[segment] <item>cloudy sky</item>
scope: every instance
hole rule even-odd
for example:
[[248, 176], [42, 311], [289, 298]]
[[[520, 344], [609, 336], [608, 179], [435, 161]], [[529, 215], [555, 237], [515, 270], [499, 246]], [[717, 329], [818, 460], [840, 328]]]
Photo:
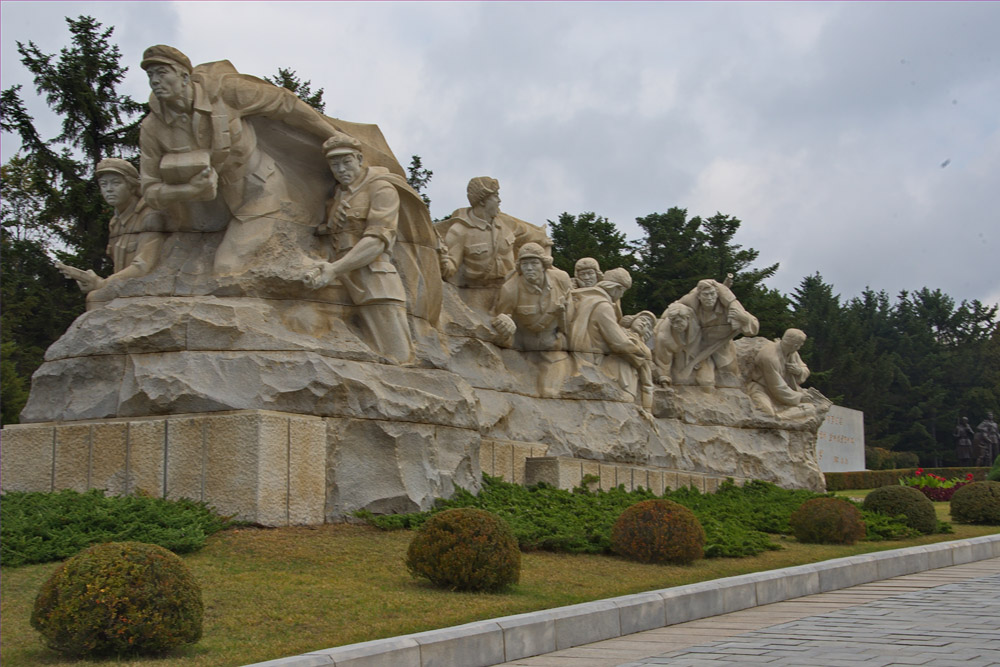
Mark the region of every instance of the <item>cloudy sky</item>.
[[[694, 215], [732, 214], [744, 221], [736, 241], [761, 252], [759, 265], [781, 262], [771, 286], [789, 294], [805, 276], [819, 271], [845, 300], [868, 286], [890, 292], [931, 286], [956, 298], [1000, 301], [1000, 2], [771, 2], [20, 2], [2, 1], [2, 87], [24, 83], [27, 101], [46, 137], [58, 129], [34, 91], [16, 53], [16, 41], [33, 40], [45, 52], [55, 52], [70, 41], [63, 17], [87, 13], [110, 27], [130, 69], [123, 91], [144, 100], [149, 90], [138, 64], [143, 48], [158, 42], [177, 46], [196, 63], [228, 58], [240, 71], [263, 76], [287, 66], [325, 91], [328, 116], [378, 124], [402, 164], [417, 153], [434, 173], [428, 192], [435, 218], [465, 204], [465, 184], [471, 176], [492, 175], [500, 180], [504, 211], [539, 224], [567, 213], [593, 211], [612, 220], [630, 239], [641, 236], [634, 218], [680, 205]], [[8, 160], [18, 144], [5, 134], [1, 157]]]

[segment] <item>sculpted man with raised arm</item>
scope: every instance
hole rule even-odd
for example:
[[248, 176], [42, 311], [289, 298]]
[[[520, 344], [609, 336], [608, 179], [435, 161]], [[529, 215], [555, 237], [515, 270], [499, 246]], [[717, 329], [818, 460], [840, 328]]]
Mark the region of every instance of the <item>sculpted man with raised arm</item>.
[[57, 262], [57, 266], [67, 278], [76, 280], [82, 291], [88, 293], [106, 286], [109, 282], [125, 280], [146, 275], [156, 266], [165, 239], [163, 214], [150, 209], [140, 195], [139, 173], [128, 161], [117, 158], [105, 158], [98, 163], [95, 173], [102, 197], [116, 210], [109, 224], [109, 241], [106, 253], [112, 258], [114, 274], [106, 278], [101, 277], [91, 270], [84, 271]]
[[310, 225], [309, 217], [299, 210], [288, 190], [285, 177], [274, 158], [258, 146], [256, 131], [249, 119], [257, 115], [277, 120], [317, 137], [317, 145], [335, 130], [319, 113], [288, 91], [253, 77], [240, 74], [226, 61], [193, 68], [188, 57], [174, 47], [159, 45], [146, 49], [140, 65], [147, 73], [151, 89], [150, 112], [142, 121], [140, 138], [142, 190], [149, 205], [162, 211], [173, 204], [213, 200], [219, 194], [232, 215], [214, 259], [215, 275], [230, 275], [246, 271], [259, 251], [284, 224]]
[[328, 261], [319, 263], [307, 270], [303, 280], [311, 289], [318, 289], [336, 282], [342, 284], [358, 311], [371, 347], [379, 353], [398, 363], [412, 362], [414, 352], [406, 314], [406, 295], [402, 281], [391, 258], [397, 235], [400, 205], [399, 187], [405, 187], [405, 180], [384, 168], [364, 165], [360, 141], [337, 131], [323, 145], [324, 154], [337, 183], [333, 196], [327, 203], [325, 222], [317, 228], [316, 234], [329, 241], [325, 245]]

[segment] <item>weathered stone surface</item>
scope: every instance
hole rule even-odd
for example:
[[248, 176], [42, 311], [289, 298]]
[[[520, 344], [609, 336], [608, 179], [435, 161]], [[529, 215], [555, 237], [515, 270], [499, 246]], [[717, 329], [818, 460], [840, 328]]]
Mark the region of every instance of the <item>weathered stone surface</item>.
[[329, 418], [327, 422], [327, 500], [326, 517], [329, 522], [339, 520], [360, 509], [381, 513], [409, 512], [428, 510], [436, 498], [450, 496], [459, 487], [475, 491], [480, 487], [479, 434], [477, 430], [450, 428], [432, 425], [371, 420]]

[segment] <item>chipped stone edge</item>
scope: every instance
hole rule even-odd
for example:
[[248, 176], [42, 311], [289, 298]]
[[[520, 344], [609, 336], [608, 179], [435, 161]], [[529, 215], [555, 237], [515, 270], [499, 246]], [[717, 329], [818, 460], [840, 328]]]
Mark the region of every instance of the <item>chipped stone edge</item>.
[[725, 578], [682, 586], [476, 622], [431, 631], [337, 647], [258, 663], [247, 667], [428, 667], [441, 664], [442, 649], [451, 663], [474, 667], [492, 665], [592, 642], [809, 595], [933, 569], [1000, 557], [1000, 534], [846, 557], [816, 563]]

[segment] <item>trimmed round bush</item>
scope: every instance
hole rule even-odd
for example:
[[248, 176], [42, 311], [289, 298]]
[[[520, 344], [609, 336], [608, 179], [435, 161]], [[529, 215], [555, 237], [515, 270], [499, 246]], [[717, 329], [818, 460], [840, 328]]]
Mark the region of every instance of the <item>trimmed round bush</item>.
[[502, 590], [519, 581], [521, 557], [517, 541], [509, 525], [501, 518], [489, 512], [473, 508], [457, 508], [433, 515], [425, 522], [409, 545], [406, 562], [407, 567], [413, 577], [425, 577], [435, 584], [452, 590], [493, 592]]
[[637, 503], [625, 509], [613, 525], [611, 533], [611, 547], [614, 552], [626, 558], [646, 563], [664, 563], [687, 564], [704, 556], [705, 532], [691, 509], [667, 499], [652, 499]]
[[934, 533], [937, 527], [937, 520], [933, 503], [922, 492], [915, 488], [901, 485], [891, 485], [878, 488], [868, 494], [863, 503], [863, 509], [894, 517], [904, 515], [906, 525], [925, 534]]
[[990, 481], [1000, 482], [1000, 455], [994, 461], [991, 468], [987, 474], [986, 479]]
[[958, 489], [952, 497], [950, 507], [952, 519], [959, 522], [995, 525], [1000, 525], [1000, 482], [989, 481], [971, 483]]
[[64, 562], [42, 586], [36, 598], [30, 621], [32, 626], [42, 634], [51, 648], [75, 656], [89, 656], [162, 653], [181, 645], [198, 641], [202, 634], [203, 607], [200, 588], [187, 567], [178, 556], [159, 546], [136, 542], [118, 542], [95, 545]]
[[826, 544], [853, 544], [866, 536], [866, 527], [860, 511], [851, 502], [838, 498], [816, 498], [805, 501], [790, 517], [789, 522], [793, 533], [800, 542]]

